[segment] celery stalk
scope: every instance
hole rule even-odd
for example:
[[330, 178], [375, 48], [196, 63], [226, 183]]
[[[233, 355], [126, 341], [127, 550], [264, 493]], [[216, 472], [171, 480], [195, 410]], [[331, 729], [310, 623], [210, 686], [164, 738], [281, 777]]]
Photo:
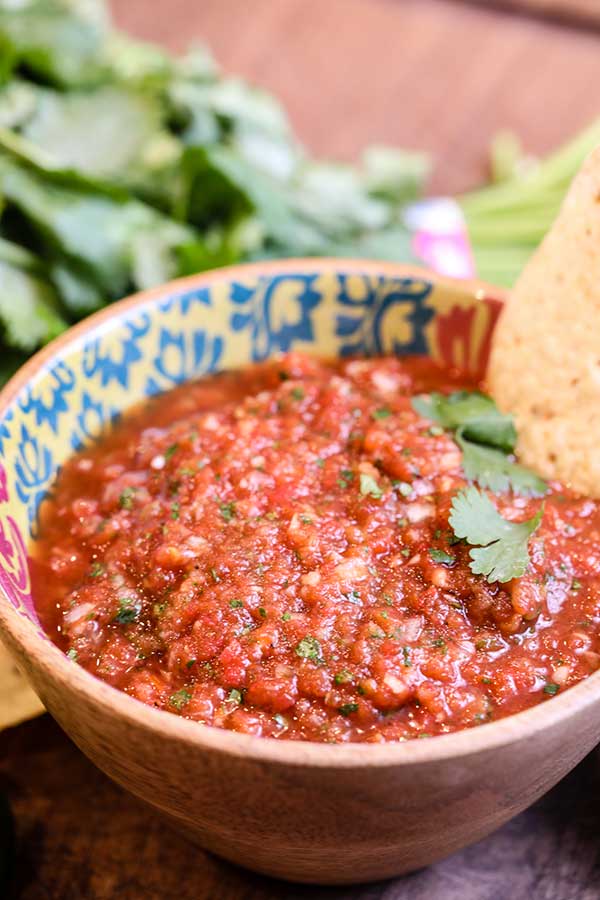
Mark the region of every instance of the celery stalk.
[[[539, 244], [555, 219], [571, 181], [591, 150], [600, 143], [600, 118], [568, 143], [527, 171], [522, 172], [515, 159], [511, 160], [511, 169], [514, 174], [498, 182], [466, 194], [458, 200], [464, 214], [478, 275], [488, 281], [508, 286], [513, 284], [531, 254]], [[507, 143], [503, 152], [514, 150]]]

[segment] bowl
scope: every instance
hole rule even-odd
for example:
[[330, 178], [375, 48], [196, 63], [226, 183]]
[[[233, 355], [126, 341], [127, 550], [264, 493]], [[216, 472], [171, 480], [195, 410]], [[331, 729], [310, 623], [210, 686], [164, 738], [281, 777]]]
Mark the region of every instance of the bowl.
[[31, 599], [26, 546], [36, 538], [39, 508], [61, 463], [78, 447], [100, 435], [113, 417], [138, 400], [205, 373], [262, 359], [291, 348], [327, 355], [424, 353], [480, 374], [485, 366], [491, 335], [502, 301], [502, 292], [477, 283], [446, 280], [418, 269], [377, 262], [320, 259], [247, 265], [218, 270], [176, 282], [113, 305], [70, 330], [27, 363], [0, 394], [0, 633], [52, 715], [87, 756], [114, 780], [164, 814], [175, 825], [203, 847], [235, 863], [284, 879], [335, 884], [385, 878], [418, 868], [479, 839], [529, 805], [567, 773], [597, 743], [600, 730], [600, 673], [547, 702], [517, 715], [454, 734], [396, 744], [367, 745], [302, 743], [250, 736], [209, 727], [146, 706], [92, 676], [63, 655], [41, 631]]

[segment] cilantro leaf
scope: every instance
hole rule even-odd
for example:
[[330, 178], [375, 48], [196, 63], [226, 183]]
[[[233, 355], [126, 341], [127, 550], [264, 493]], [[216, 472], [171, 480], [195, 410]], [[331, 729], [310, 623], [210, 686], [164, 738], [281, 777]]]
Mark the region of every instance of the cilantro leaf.
[[417, 395], [411, 398], [411, 404], [415, 412], [419, 415], [437, 422], [442, 423], [441, 412], [440, 413], [438, 398], [443, 396], [434, 392], [430, 394], [423, 394]]
[[314, 662], [322, 662], [322, 651], [320, 642], [315, 637], [308, 635], [300, 640], [295, 649], [295, 654], [301, 658], [308, 659]]
[[434, 420], [449, 430], [462, 429], [465, 436], [478, 443], [497, 447], [507, 452], [513, 452], [516, 442], [516, 433], [512, 417], [500, 412], [491, 397], [479, 392], [456, 391], [448, 396], [435, 392], [428, 396], [424, 395], [413, 398], [412, 406], [420, 415]]
[[[15, 79], [4, 86], [0, 77], [0, 82], [3, 86], [0, 95], [0, 128], [17, 128], [26, 123], [36, 108], [37, 88], [21, 79]], [[4, 39], [0, 33], [0, 58], [5, 48], [2, 45]], [[0, 61], [0, 76], [1, 76], [1, 68], [5, 60]]]
[[178, 710], [180, 710], [189, 703], [192, 698], [192, 694], [184, 688], [183, 688], [169, 696], [169, 704]]
[[[31, 170], [0, 156], [2, 187], [5, 197], [19, 212], [48, 247], [48, 255], [69, 261], [76, 270], [82, 272], [110, 297], [122, 296], [133, 281], [131, 261], [134, 245], [143, 236], [159, 230], [172, 255], [171, 264], [175, 265], [174, 249], [190, 238], [191, 231], [136, 199], [123, 202], [109, 196], [84, 190], [81, 186], [69, 186], [52, 182], [47, 173]], [[150, 286], [138, 278], [140, 288]], [[170, 274], [166, 271], [159, 277], [163, 280]]]
[[138, 620], [141, 610], [141, 606], [135, 598], [131, 597], [120, 597], [118, 601], [119, 607], [118, 611], [111, 621], [121, 624], [130, 624]]
[[59, 2], [52, 0], [45, 2], [34, 2], [14, 4], [0, 4], [0, 34], [10, 42], [18, 63], [27, 67], [36, 77], [66, 87], [72, 87], [92, 84], [108, 73], [101, 52], [104, 35], [104, 23], [85, 14], [81, 4]]
[[456, 391], [448, 396], [437, 392], [415, 397], [412, 401], [413, 408], [419, 415], [434, 420], [445, 428], [454, 432], [454, 437], [462, 452], [462, 464], [467, 479], [478, 482], [481, 487], [500, 493], [512, 490], [516, 493], [535, 496], [544, 495], [547, 484], [536, 474], [515, 462], [510, 456], [515, 448], [517, 436], [512, 416], [500, 413], [492, 398], [479, 392]]
[[392, 415], [391, 410], [387, 407], [381, 407], [375, 410], [371, 413], [373, 419], [378, 420], [382, 420], [387, 418]]
[[230, 502], [219, 502], [219, 510], [223, 519], [227, 522], [230, 522], [236, 515], [236, 508], [234, 502], [228, 501]]
[[57, 307], [57, 300], [53, 290], [43, 278], [33, 274], [0, 258], [0, 328], [5, 338], [12, 347], [27, 351], [33, 351], [39, 344], [47, 342], [63, 331], [67, 326]]
[[442, 550], [434, 548], [430, 548], [429, 551], [430, 558], [435, 562], [442, 563], [446, 565], [452, 566], [456, 561], [456, 557], [452, 554], [446, 552]]
[[[46, 89], [38, 92], [36, 110], [21, 130], [24, 137], [47, 153], [56, 168], [71, 169], [93, 177], [106, 177], [128, 173], [137, 165], [137, 179], [155, 158], [160, 161], [163, 152], [168, 155], [171, 137], [162, 132], [162, 111], [159, 97], [120, 86], [106, 85], [93, 90], [65, 93]], [[89, 122], [94, 121], [94, 138], [90, 140]], [[164, 142], [164, 151], [158, 152], [159, 142]]]
[[506, 519], [501, 515], [487, 495], [475, 487], [472, 486], [460, 492], [454, 497], [449, 521], [456, 537], [464, 539], [476, 548], [470, 551], [471, 562], [470, 566], [472, 573], [486, 576], [489, 582], [506, 582], [523, 575], [529, 563], [528, 542], [530, 537], [539, 526], [543, 513], [543, 505], [534, 517], [523, 522], [513, 522]]
[[456, 441], [463, 452], [462, 464], [465, 475], [471, 481], [477, 481], [480, 486], [496, 493], [503, 493], [510, 489], [522, 495], [541, 496], [546, 492], [546, 482], [532, 471], [513, 461], [501, 450], [475, 443], [465, 437], [463, 430], [459, 429], [455, 436]]
[[360, 473], [360, 494], [364, 496], [371, 496], [375, 499], [380, 499], [383, 495], [383, 490], [373, 477], [364, 473]]
[[119, 496], [118, 503], [120, 508], [126, 510], [131, 510], [133, 507], [133, 501], [136, 490], [136, 488], [132, 486], [126, 486], [123, 490]]

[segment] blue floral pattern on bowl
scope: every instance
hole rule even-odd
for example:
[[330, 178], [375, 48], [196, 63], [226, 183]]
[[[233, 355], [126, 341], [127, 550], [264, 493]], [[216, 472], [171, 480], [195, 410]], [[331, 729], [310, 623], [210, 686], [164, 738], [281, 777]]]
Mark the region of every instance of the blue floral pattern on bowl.
[[14, 608], [37, 624], [32, 606], [26, 548], [39, 532], [40, 509], [65, 458], [99, 436], [131, 405], [192, 378], [223, 369], [238, 367], [294, 348], [327, 356], [427, 353], [438, 359], [480, 371], [484, 364], [500, 302], [480, 297], [467, 286], [431, 279], [393, 265], [339, 261], [294, 262], [220, 270], [181, 281], [115, 306], [57, 341], [40, 355], [40, 365], [25, 383], [18, 377], [4, 390], [0, 411], [0, 588]]

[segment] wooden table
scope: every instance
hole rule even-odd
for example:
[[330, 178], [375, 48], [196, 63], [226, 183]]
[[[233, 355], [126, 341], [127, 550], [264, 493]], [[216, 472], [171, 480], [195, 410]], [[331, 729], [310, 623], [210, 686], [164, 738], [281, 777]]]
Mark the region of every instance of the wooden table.
[[[196, 0], [114, 0], [118, 22], [136, 33], [180, 50], [190, 38], [207, 39], [224, 68], [255, 80], [280, 95], [305, 143], [320, 153], [353, 158], [368, 141], [385, 141], [432, 151], [437, 164], [430, 188], [437, 192], [457, 192], [481, 180], [489, 138], [498, 128], [515, 128], [531, 151], [546, 152], [600, 112], [600, 32], [577, 27], [576, 20], [557, 25], [531, 15], [531, 10], [561, 6], [560, 0], [511, 2], [510, 14], [482, 2], [479, 6], [440, 0]], [[596, 900], [600, 895], [600, 757], [594, 752], [565, 781], [528, 811], [478, 845], [432, 867], [396, 882], [349, 889], [298, 888], [260, 878], [214, 859], [169, 831], [140, 804], [100, 775], [47, 716], [6, 732], [0, 738], [0, 791], [9, 794], [17, 824], [16, 897], [20, 900], [263, 900], [310, 897], [316, 900], [521, 900]], [[593, 8], [593, 3], [581, 0], [575, 6]]]

